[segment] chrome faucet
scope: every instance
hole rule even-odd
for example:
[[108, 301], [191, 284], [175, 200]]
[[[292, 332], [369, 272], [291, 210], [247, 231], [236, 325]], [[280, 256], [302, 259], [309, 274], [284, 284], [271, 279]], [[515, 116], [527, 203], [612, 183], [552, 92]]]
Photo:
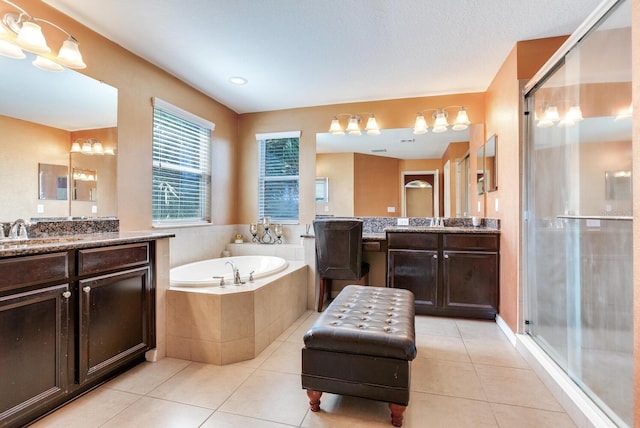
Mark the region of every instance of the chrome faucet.
[[28, 239], [28, 233], [26, 228], [28, 224], [25, 220], [21, 219], [17, 219], [16, 221], [11, 224], [10, 229], [9, 235], [9, 239]]
[[230, 261], [228, 261], [224, 264], [226, 265], [230, 265], [232, 269], [234, 281], [234, 285], [241, 285], [242, 283], [240, 277], [239, 269], [237, 269], [234, 263]]

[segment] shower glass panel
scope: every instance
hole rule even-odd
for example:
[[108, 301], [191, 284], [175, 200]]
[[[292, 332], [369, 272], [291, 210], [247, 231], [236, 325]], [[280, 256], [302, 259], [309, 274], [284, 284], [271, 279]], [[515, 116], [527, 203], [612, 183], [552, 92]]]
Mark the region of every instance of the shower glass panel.
[[632, 426], [633, 396], [632, 226], [631, 177], [632, 173], [631, 120], [631, 10], [629, 1], [612, 2], [610, 10], [602, 15], [586, 33], [550, 71], [526, 89], [527, 122], [525, 199], [525, 280], [527, 333], [614, 422], [621, 426]]

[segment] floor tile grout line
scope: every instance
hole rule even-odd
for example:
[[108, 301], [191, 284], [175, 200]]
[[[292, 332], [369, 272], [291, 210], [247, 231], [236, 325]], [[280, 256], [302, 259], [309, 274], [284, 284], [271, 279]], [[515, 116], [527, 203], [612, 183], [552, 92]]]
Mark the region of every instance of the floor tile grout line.
[[476, 364], [473, 359], [468, 347], [464, 336], [457, 321], [456, 322], [456, 326], [459, 332], [464, 346], [474, 371], [484, 395], [486, 398], [486, 403], [488, 404], [492, 414], [497, 427], [501, 427], [496, 413], [494, 408], [491, 404], [490, 398], [477, 370]]
[[[138, 396], [138, 398], [122, 409], [109, 417], [108, 419], [98, 426], [100, 427], [104, 426], [109, 423], [109, 422], [128, 409], [136, 403], [137, 403], [145, 397], [145, 396], [137, 394], [131, 393]], [[98, 389], [95, 389], [91, 391], [95, 391]]]

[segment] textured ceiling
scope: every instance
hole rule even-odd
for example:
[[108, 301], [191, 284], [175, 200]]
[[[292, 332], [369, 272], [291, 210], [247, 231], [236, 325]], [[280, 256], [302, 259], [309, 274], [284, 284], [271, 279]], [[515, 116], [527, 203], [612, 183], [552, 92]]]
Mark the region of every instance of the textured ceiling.
[[[239, 113], [256, 112], [318, 105], [485, 91], [516, 41], [569, 34], [595, 9], [600, 0], [455, 0], [443, 1], [413, 0], [219, 0], [43, 0], [49, 4], [120, 45], [172, 74]], [[231, 76], [241, 76], [249, 80], [243, 87], [228, 83]]]

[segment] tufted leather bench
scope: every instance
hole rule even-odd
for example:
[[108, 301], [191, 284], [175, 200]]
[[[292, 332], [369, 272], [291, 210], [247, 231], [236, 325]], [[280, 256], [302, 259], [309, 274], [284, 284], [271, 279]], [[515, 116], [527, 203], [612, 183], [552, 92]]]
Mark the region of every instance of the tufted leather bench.
[[312, 411], [319, 411], [321, 392], [341, 394], [388, 402], [393, 426], [402, 426], [403, 413], [409, 401], [410, 363], [416, 356], [414, 316], [414, 296], [410, 291], [402, 289], [347, 285], [320, 316], [304, 336], [305, 345], [302, 351], [302, 388], [306, 389]]

